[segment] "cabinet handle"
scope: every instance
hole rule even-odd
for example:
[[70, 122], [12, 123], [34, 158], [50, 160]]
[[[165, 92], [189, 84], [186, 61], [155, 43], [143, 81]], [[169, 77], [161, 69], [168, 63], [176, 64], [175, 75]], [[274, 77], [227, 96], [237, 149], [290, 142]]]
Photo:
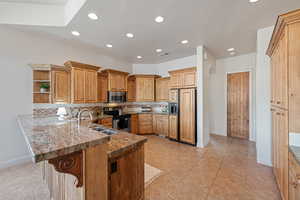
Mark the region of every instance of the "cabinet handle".
[[281, 104], [281, 102], [279, 101], [277, 101], [277, 104]]

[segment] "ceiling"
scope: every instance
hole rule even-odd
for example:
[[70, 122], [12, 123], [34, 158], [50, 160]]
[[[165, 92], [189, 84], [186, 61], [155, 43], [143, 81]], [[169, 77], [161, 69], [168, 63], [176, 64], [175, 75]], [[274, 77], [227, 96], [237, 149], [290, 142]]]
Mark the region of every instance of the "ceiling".
[[[199, 45], [204, 45], [217, 58], [229, 57], [228, 48], [234, 47], [238, 55], [256, 51], [256, 35], [257, 29], [267, 27], [275, 24], [277, 15], [300, 8], [300, 0], [262, 0], [253, 4], [246, 0], [136, 0], [88, 0], [76, 15], [66, 27], [26, 26], [10, 25], [12, 26], [27, 31], [41, 32], [63, 38], [74, 43], [85, 43], [96, 47], [110, 55], [114, 55], [132, 63], [157, 63], [166, 61], [195, 54], [195, 48]], [[87, 16], [89, 12], [94, 12], [99, 16], [99, 20], [95, 21], [90, 20]], [[159, 15], [164, 16], [166, 20], [162, 23], [155, 23], [154, 18]], [[135, 38], [129, 39], [124, 35], [129, 32], [133, 33]], [[77, 37], [71, 34], [73, 30], [79, 31], [81, 36]], [[155, 53], [156, 48], [164, 49], [162, 53]], [[190, 42], [187, 44], [182, 44], [179, 42], [186, 39]], [[104, 45], [109, 44], [113, 44], [113, 48], [108, 48]], [[167, 56], [159, 56], [166, 52], [170, 54]], [[44, 0], [28, 0], [41, 2]], [[135, 57], [142, 56], [140, 60]]]
[[60, 5], [62, 4], [66, 4], [68, 0], [0, 0], [0, 2], [15, 3], [25, 3], [40, 4], [56, 4]]

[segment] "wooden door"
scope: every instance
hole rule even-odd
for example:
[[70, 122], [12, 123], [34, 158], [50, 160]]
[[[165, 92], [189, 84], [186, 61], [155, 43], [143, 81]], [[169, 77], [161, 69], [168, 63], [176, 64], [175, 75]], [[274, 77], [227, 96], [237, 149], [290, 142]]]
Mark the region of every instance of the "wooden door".
[[227, 79], [227, 132], [228, 136], [235, 137], [243, 139], [249, 139], [249, 72], [242, 72], [240, 73], [228, 74]]
[[98, 94], [98, 102], [106, 102], [108, 101], [107, 97], [108, 89], [108, 77], [106, 75], [100, 74], [98, 72], [98, 90], [97, 88]]
[[132, 114], [131, 117], [131, 133], [136, 134], [138, 134], [138, 126], [139, 128], [138, 123], [138, 115], [136, 114]]
[[145, 83], [143, 78], [136, 78], [136, 101], [139, 101], [140, 102], [144, 100], [144, 93]]
[[169, 119], [168, 115], [161, 115], [161, 134], [166, 137], [168, 137], [169, 133], [169, 121], [168, 117]]
[[127, 96], [127, 100], [131, 102], [137, 101], [136, 100], [136, 83], [135, 78], [131, 77], [129, 79], [128, 77], [127, 85], [128, 89]]
[[51, 78], [52, 80], [52, 103], [69, 103], [70, 93], [70, 75], [67, 71], [63, 70], [54, 70], [53, 69]]
[[185, 142], [191, 144], [195, 144], [196, 140], [195, 139], [195, 130], [196, 132], [195, 125], [195, 97], [195, 89], [181, 89], [180, 92], [180, 123], [180, 141]]
[[85, 75], [85, 102], [89, 103], [93, 103], [97, 102], [97, 71], [91, 70], [86, 70]]
[[168, 101], [169, 99], [169, 78], [159, 78], [161, 79], [156, 79], [156, 101]]
[[158, 116], [159, 115], [153, 114], [153, 123], [152, 121], [153, 125], [153, 133], [158, 134], [159, 134], [158, 125], [158, 119], [159, 121]]
[[72, 90], [72, 102], [75, 103], [84, 103], [85, 101], [85, 70], [80, 68], [73, 68], [71, 73], [72, 75], [72, 87], [71, 92]]
[[175, 73], [171, 73], [170, 84], [170, 88], [181, 88], [183, 85], [183, 73], [179, 72], [173, 72]]
[[178, 138], [178, 119], [176, 115], [170, 115], [169, 118], [169, 135], [168, 133], [169, 138], [177, 140]]
[[152, 114], [139, 114], [138, 116], [139, 130], [139, 134], [152, 134], [153, 132], [153, 123]]

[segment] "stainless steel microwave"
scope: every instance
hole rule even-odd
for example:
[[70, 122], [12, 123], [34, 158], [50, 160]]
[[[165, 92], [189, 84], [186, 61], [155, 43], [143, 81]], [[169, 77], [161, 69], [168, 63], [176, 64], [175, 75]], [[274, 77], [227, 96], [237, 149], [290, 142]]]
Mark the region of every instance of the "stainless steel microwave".
[[109, 91], [108, 94], [108, 102], [111, 103], [121, 103], [126, 102], [126, 92], [113, 92]]

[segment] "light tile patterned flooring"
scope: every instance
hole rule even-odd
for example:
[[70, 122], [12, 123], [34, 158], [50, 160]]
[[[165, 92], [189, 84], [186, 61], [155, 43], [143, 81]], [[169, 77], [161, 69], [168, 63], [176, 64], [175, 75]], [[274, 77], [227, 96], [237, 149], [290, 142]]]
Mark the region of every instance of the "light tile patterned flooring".
[[281, 200], [271, 168], [256, 163], [256, 158], [255, 143], [243, 140], [211, 135], [211, 142], [207, 148], [201, 149], [167, 140], [156, 136], [148, 136], [148, 140], [145, 150], [145, 159], [147, 163], [164, 171], [164, 173], [146, 188], [145, 194], [146, 200]]

